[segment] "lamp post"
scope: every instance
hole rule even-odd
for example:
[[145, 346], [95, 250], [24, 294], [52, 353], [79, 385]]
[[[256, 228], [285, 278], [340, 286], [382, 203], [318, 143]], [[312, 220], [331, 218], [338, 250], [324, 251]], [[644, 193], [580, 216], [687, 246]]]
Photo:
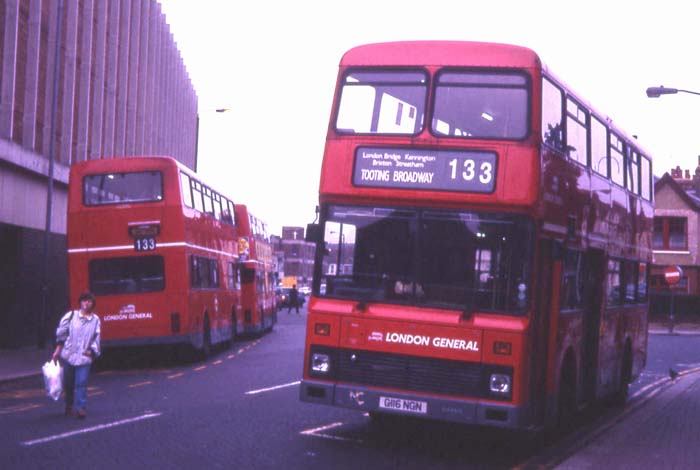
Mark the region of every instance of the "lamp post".
[[[199, 144], [200, 122], [200, 117], [201, 113], [198, 112], [197, 116], [196, 125], [195, 146], [194, 171], [197, 172], [198, 168], [198, 150]], [[217, 108], [215, 109], [205, 111], [213, 111], [217, 113], [224, 113], [230, 110], [230, 108]]]
[[49, 165], [47, 179], [47, 191], [45, 225], [43, 241], [43, 250], [41, 288], [41, 306], [37, 323], [37, 345], [39, 349], [44, 349], [46, 344], [46, 324], [48, 315], [50, 287], [49, 282], [49, 271], [50, 241], [53, 205], [55, 154], [56, 127], [59, 85], [60, 58], [61, 42], [62, 33], [61, 33], [63, 1], [58, 0], [56, 19], [56, 33], [54, 55], [52, 93], [52, 104], [49, 139]]
[[688, 90], [672, 88], [667, 88], [663, 86], [657, 87], [651, 87], [647, 88], [646, 93], [649, 98], [657, 98], [662, 95], [682, 93], [694, 94], [695, 95], [700, 95], [700, 92], [697, 92]]

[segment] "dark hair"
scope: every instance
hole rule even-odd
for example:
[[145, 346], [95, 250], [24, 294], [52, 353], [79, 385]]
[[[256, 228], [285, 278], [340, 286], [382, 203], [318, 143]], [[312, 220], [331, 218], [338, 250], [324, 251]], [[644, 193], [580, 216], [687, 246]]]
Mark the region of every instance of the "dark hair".
[[88, 291], [84, 291], [86, 292], [81, 293], [78, 299], [78, 303], [82, 302], [84, 300], [90, 300], [92, 305], [90, 307], [94, 308], [96, 304], [96, 300], [94, 295], [90, 292]]

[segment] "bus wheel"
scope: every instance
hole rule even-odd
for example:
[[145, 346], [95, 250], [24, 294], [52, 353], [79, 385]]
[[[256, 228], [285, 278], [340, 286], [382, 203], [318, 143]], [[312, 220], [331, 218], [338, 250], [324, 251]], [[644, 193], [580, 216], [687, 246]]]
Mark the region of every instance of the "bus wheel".
[[201, 354], [204, 359], [208, 358], [211, 354], [212, 347], [211, 342], [211, 334], [210, 323], [208, 315], [205, 315], [203, 325], [203, 338], [202, 343]]
[[629, 389], [629, 383], [631, 382], [632, 370], [632, 358], [631, 345], [628, 341], [625, 346], [621, 367], [618, 388], [612, 397], [611, 402], [614, 406], [624, 406], [628, 397]]
[[567, 432], [573, 428], [575, 424], [576, 414], [576, 390], [575, 367], [572, 360], [566, 360], [560, 375], [560, 382], [558, 398], [556, 429], [558, 433]]
[[268, 332], [272, 332], [274, 328], [274, 326], [276, 322], [276, 312], [272, 311], [270, 311], [269, 320], [269, 325], [266, 331]]
[[231, 319], [232, 325], [231, 342], [232, 344], [234, 340], [238, 339], [239, 334], [238, 333], [237, 319], [236, 315], [235, 308], [232, 308]]
[[259, 311], [260, 321], [258, 331], [259, 329], [259, 336], [263, 336], [266, 330], [265, 329], [265, 314], [264, 310], [260, 309]]

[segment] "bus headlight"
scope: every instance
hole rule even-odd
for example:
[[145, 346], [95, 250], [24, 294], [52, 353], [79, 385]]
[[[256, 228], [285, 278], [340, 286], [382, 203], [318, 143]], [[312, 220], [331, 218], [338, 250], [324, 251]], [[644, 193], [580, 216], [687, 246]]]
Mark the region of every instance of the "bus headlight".
[[327, 374], [330, 370], [330, 359], [329, 355], [320, 353], [313, 353], [311, 356], [311, 371], [317, 373], [323, 374]]
[[489, 382], [490, 392], [495, 395], [502, 397], [510, 396], [511, 393], [512, 383], [510, 375], [499, 373], [491, 374]]

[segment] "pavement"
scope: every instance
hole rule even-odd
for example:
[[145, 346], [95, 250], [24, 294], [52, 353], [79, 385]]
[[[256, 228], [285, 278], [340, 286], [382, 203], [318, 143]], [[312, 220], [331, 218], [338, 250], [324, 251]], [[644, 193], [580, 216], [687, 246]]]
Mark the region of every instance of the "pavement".
[[[557, 470], [620, 469], [682, 469], [697, 468], [700, 454], [700, 387], [700, 368], [679, 373], [675, 379], [668, 378], [641, 399], [627, 405], [625, 409], [616, 420], [584, 439], [569, 458], [555, 464]], [[45, 349], [30, 347], [15, 349], [0, 349], [0, 383], [25, 378], [36, 377], [37, 387], [42, 387], [41, 368], [51, 355], [54, 349], [48, 345]], [[700, 324], [676, 323], [671, 326], [667, 323], [652, 323], [649, 327], [650, 334], [678, 335], [700, 335]]]

